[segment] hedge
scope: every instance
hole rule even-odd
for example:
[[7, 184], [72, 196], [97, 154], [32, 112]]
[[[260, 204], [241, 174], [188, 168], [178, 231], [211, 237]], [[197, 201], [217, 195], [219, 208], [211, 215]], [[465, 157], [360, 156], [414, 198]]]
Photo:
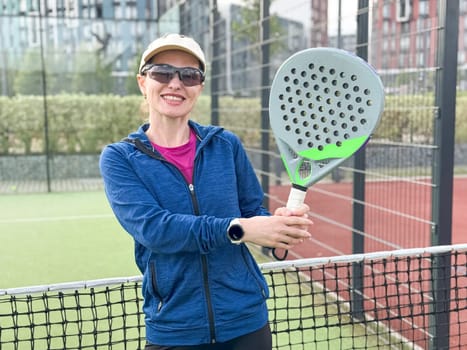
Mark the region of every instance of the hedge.
[[[63, 94], [46, 97], [48, 128], [48, 146], [50, 152], [71, 154], [82, 153], [98, 153], [104, 145], [119, 140], [138, 127], [146, 118], [144, 100], [140, 96], [92, 95]], [[19, 96], [11, 98], [2, 96], [0, 100], [0, 154], [25, 154], [44, 153], [45, 147], [44, 137], [45, 133], [44, 99], [40, 96]], [[384, 115], [375, 136], [396, 142], [432, 143], [434, 113], [432, 96], [387, 96]], [[259, 145], [261, 136], [260, 123], [261, 108], [259, 98], [221, 97], [219, 110], [220, 124], [235, 131], [246, 145]], [[457, 95], [456, 142], [467, 142], [467, 93]], [[210, 96], [201, 96], [195, 109], [192, 114], [192, 119], [207, 125], [210, 121]]]

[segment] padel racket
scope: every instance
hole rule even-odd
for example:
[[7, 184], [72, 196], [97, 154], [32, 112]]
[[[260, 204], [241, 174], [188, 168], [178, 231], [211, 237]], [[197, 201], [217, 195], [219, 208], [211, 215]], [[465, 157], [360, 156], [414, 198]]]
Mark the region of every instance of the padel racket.
[[[269, 105], [270, 123], [281, 157], [292, 184], [286, 207], [292, 209], [298, 207], [304, 202], [307, 188], [321, 179], [340, 164], [351, 156], [366, 144], [379, 122], [384, 106], [384, 90], [380, 78], [369, 64], [359, 57], [344, 50], [332, 48], [310, 48], [296, 53], [290, 57], [279, 67], [271, 86]], [[284, 260], [287, 255], [287, 251], [280, 255], [273, 249], [274, 258]]]

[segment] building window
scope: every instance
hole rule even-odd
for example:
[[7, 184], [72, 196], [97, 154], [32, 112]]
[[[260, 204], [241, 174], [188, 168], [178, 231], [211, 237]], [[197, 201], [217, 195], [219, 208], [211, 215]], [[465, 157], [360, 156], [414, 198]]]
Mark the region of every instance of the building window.
[[390, 3], [384, 3], [383, 6], [383, 18], [386, 19], [391, 19], [391, 8]]
[[420, 0], [419, 3], [419, 16], [422, 17], [428, 17], [429, 15], [429, 2], [425, 0]]
[[422, 52], [421, 51], [418, 55], [418, 67], [425, 67], [426, 63], [425, 60], [426, 62], [426, 55]]
[[462, 14], [466, 14], [467, 12], [467, 0], [460, 0], [460, 13]]
[[410, 37], [406, 35], [405, 35], [401, 37], [400, 42], [400, 47], [402, 51], [407, 52], [409, 51], [410, 43]]
[[388, 36], [391, 34], [390, 31], [390, 26], [389, 22], [385, 21], [387, 22], [383, 22], [383, 35]]
[[396, 20], [400, 22], [405, 22], [409, 21], [411, 13], [411, 0], [397, 0], [396, 5]]
[[390, 41], [388, 40], [384, 40], [383, 43], [383, 50], [386, 54], [389, 51], [390, 47]]

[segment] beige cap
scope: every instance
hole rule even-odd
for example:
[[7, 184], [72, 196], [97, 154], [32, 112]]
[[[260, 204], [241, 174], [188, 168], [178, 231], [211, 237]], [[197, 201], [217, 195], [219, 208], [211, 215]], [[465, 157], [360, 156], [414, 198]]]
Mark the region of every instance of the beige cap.
[[202, 71], [206, 73], [206, 65], [204, 53], [198, 43], [193, 39], [187, 36], [179, 34], [167, 34], [151, 42], [144, 52], [142, 56], [139, 68], [139, 73], [146, 63], [152, 59], [155, 55], [164, 51], [173, 50], [179, 50], [184, 51], [196, 57], [200, 62]]

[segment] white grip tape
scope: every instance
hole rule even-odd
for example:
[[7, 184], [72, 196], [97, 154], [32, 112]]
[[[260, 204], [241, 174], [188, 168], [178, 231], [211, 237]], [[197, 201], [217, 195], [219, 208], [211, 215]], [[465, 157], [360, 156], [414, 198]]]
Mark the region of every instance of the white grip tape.
[[293, 209], [297, 208], [303, 204], [305, 199], [306, 193], [306, 191], [301, 190], [294, 187], [292, 187], [288, 198], [287, 205], [286, 204], [287, 209]]

